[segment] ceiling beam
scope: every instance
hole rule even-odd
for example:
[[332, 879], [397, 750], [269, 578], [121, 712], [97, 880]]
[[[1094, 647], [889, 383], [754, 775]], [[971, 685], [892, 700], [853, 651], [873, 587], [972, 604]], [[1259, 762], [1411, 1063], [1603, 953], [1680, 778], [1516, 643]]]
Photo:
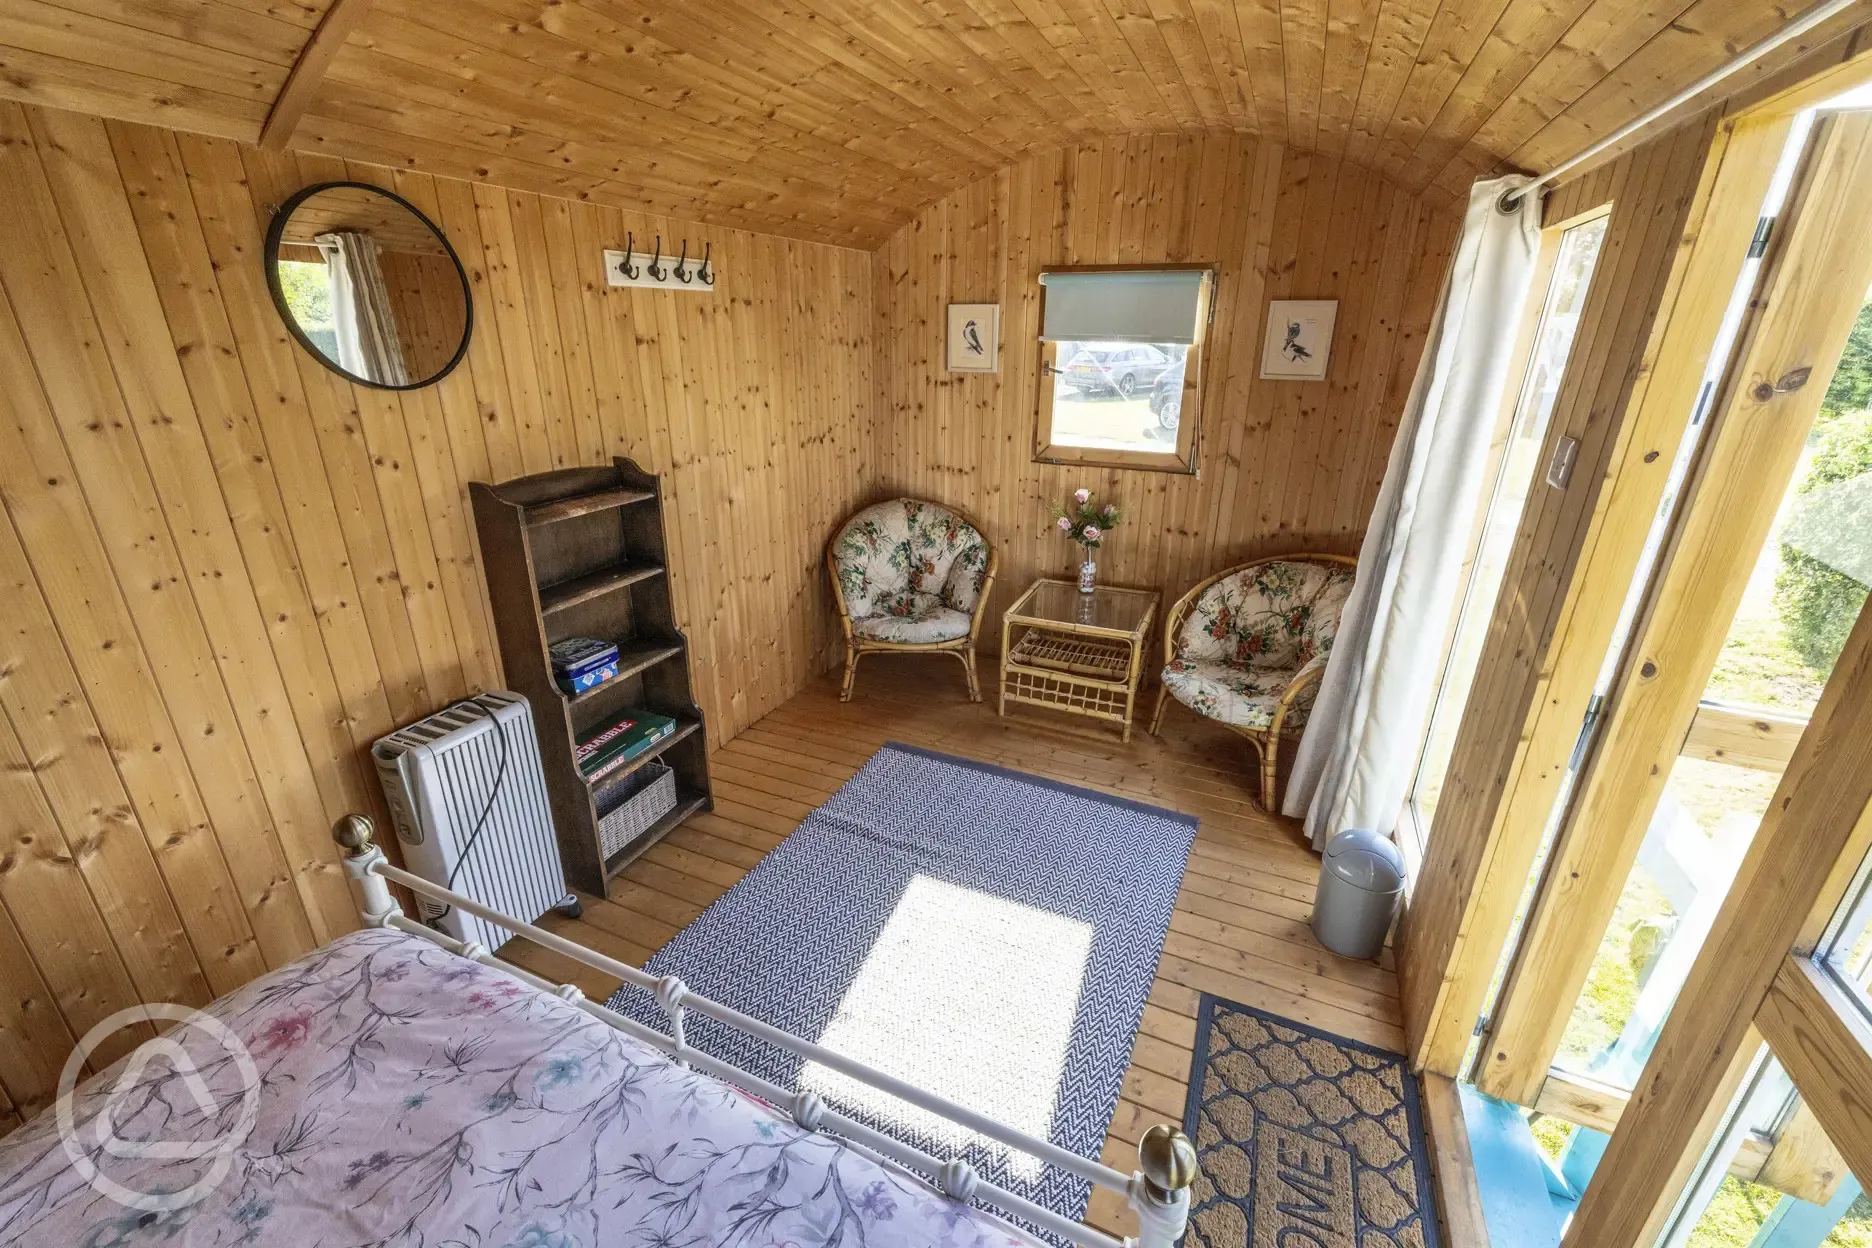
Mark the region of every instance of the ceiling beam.
[[334, 0], [302, 50], [272, 107], [261, 131], [259, 142], [261, 147], [278, 152], [285, 149], [331, 64], [349, 36], [366, 14], [371, 0]]

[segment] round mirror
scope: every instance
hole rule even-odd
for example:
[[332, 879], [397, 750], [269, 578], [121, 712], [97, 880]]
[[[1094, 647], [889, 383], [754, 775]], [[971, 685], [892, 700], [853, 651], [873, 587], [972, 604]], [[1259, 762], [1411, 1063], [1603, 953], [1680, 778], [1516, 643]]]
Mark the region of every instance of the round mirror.
[[452, 370], [465, 353], [472, 327], [472, 304], [465, 271], [443, 234], [415, 206], [393, 193], [364, 183], [336, 182], [313, 185], [295, 194], [277, 211], [268, 230], [265, 261], [270, 289], [281, 316], [302, 345], [333, 370], [358, 383], [385, 389], [411, 389], [431, 384]]

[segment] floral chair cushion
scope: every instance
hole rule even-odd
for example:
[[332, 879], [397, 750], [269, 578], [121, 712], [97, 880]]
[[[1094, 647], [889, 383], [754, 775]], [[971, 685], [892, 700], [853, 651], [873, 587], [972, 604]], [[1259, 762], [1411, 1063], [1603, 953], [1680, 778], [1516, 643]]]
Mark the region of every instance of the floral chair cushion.
[[967, 637], [973, 623], [971, 614], [947, 607], [940, 597], [905, 592], [880, 602], [882, 613], [851, 621], [854, 633], [871, 640], [911, 644], [935, 644]]
[[[1297, 673], [1234, 666], [1228, 664], [1197, 661], [1179, 657], [1164, 669], [1161, 681], [1175, 698], [1203, 716], [1248, 729], [1266, 729], [1271, 725], [1277, 705]], [[1306, 689], [1289, 709], [1282, 728], [1303, 728], [1308, 718], [1318, 684]]]
[[1177, 657], [1201, 664], [1219, 664], [1261, 671], [1282, 671], [1290, 678], [1304, 664], [1329, 653], [1353, 579], [1350, 568], [1277, 560], [1230, 575], [1207, 589], [1193, 606], [1178, 638]]
[[[966, 635], [988, 569], [988, 544], [979, 532], [957, 514], [936, 504], [900, 498], [868, 507], [849, 520], [832, 545], [834, 570], [856, 633], [879, 640], [926, 642], [953, 640]], [[958, 632], [950, 617], [959, 614], [964, 620]]]

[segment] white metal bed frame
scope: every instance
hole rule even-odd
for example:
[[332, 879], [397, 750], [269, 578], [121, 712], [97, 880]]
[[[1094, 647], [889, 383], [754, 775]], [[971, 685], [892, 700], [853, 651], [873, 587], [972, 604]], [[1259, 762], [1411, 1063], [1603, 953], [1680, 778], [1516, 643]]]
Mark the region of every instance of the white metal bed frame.
[[[1005, 1125], [871, 1067], [691, 992], [677, 976], [657, 977], [490, 908], [390, 864], [376, 842], [373, 822], [367, 815], [351, 814], [339, 820], [333, 829], [366, 926], [401, 930], [555, 995], [614, 1028], [668, 1054], [692, 1068], [744, 1088], [775, 1105], [787, 1107], [802, 1129], [835, 1134], [860, 1154], [935, 1178], [940, 1190], [960, 1201], [976, 1200], [1088, 1248], [1173, 1248], [1185, 1230], [1197, 1161], [1192, 1143], [1178, 1127], [1153, 1125], [1140, 1139], [1140, 1170], [1130, 1175]], [[688, 1010], [725, 1023], [777, 1047], [837, 1071], [987, 1137], [1122, 1195], [1139, 1220], [1140, 1235], [1121, 1240], [1039, 1205], [978, 1176], [971, 1165], [958, 1157], [941, 1158], [903, 1143], [827, 1106], [817, 1094], [780, 1087], [686, 1043], [683, 1018]], [[652, 993], [669, 1020], [669, 1035], [586, 999], [577, 986], [556, 984], [499, 958], [479, 943], [459, 941], [406, 916], [392, 894], [389, 882], [494, 923], [541, 946]]]

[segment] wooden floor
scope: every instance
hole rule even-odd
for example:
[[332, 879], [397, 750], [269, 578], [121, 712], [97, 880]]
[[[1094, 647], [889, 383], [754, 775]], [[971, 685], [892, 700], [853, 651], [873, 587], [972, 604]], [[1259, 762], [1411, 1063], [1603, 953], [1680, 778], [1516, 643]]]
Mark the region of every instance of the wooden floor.
[[[1200, 826], [1105, 1150], [1106, 1163], [1128, 1172], [1136, 1167], [1136, 1140], [1154, 1122], [1180, 1122], [1184, 1110], [1199, 991], [1206, 991], [1385, 1047], [1402, 1048], [1397, 988], [1389, 949], [1380, 964], [1347, 961], [1321, 949], [1307, 927], [1318, 864], [1293, 821], [1266, 816], [1253, 804], [1250, 750], [1232, 734], [1173, 707], [1160, 740], [1138, 731], [1128, 746], [1070, 716], [1023, 709], [998, 718], [991, 703], [969, 704], [954, 664], [881, 655], [864, 660], [853, 702], [839, 704], [836, 683], [822, 679], [756, 723], [711, 757], [717, 807], [690, 820], [616, 880], [611, 900], [586, 899], [581, 920], [555, 918], [544, 925], [619, 960], [640, 964], [746, 872], [888, 740], [901, 741], [1165, 806], [1200, 818]], [[504, 955], [602, 1001], [617, 984], [556, 954], [510, 946]], [[1089, 1220], [1116, 1235], [1134, 1232], [1133, 1220], [1118, 1198], [1100, 1190], [1094, 1197]]]

